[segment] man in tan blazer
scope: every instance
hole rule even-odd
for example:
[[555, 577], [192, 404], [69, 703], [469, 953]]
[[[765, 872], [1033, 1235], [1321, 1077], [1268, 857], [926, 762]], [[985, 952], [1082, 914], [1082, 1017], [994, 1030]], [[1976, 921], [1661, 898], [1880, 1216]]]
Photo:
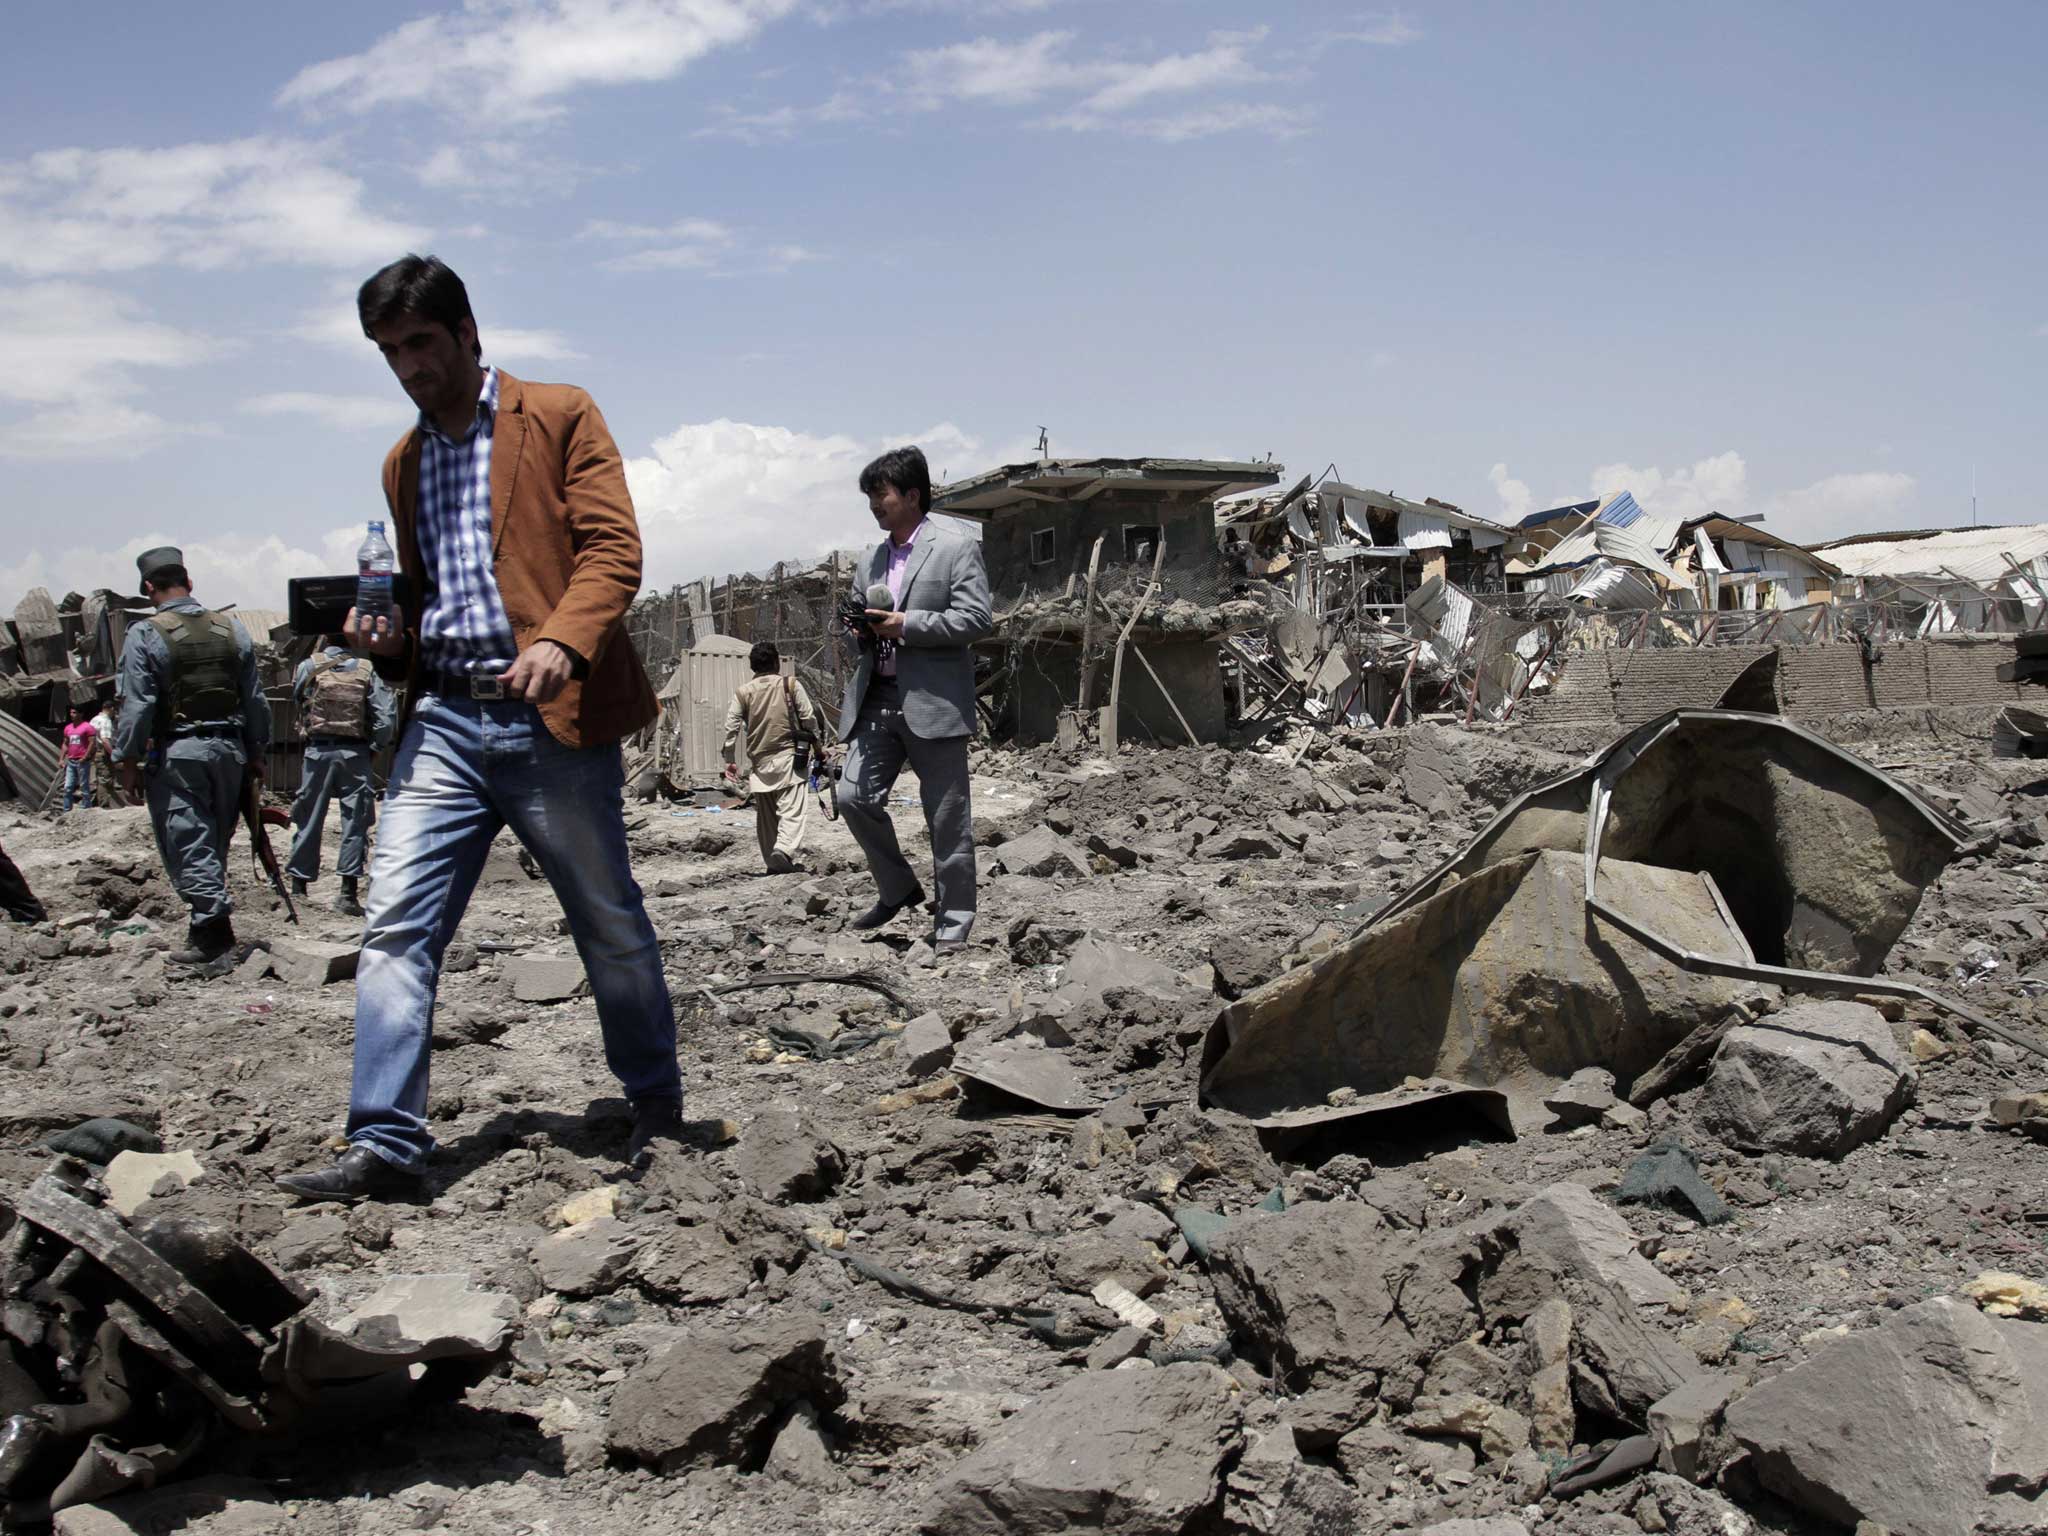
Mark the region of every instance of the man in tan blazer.
[[629, 1161], [657, 1137], [680, 1134], [682, 1104], [673, 1015], [657, 942], [631, 871], [623, 825], [621, 740], [653, 719], [657, 704], [621, 622], [640, 585], [640, 537], [619, 453], [594, 402], [574, 386], [526, 383], [487, 365], [462, 280], [436, 258], [409, 256], [374, 275], [357, 296], [361, 322], [421, 414], [386, 459], [383, 478], [398, 560], [420, 608], [390, 620], [349, 615], [348, 643], [373, 655], [380, 673], [406, 685], [407, 704], [387, 789], [358, 966], [354, 1074], [345, 1153], [332, 1165], [284, 1177], [279, 1184], [306, 1199], [345, 1200], [411, 1195], [435, 1143], [426, 1124], [431, 1023], [440, 967], [498, 830], [509, 825], [556, 890], [595, 1000], [608, 1063], [635, 1109]]

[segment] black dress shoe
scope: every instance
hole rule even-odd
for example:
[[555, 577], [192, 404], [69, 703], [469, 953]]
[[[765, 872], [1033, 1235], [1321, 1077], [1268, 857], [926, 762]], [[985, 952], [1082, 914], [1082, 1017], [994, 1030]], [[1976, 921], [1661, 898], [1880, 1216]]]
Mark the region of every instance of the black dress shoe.
[[355, 877], [342, 877], [340, 884], [340, 891], [333, 904], [333, 910], [344, 916], [359, 917], [364, 916], [364, 910], [360, 904], [359, 898], [358, 881]]
[[306, 1200], [352, 1203], [367, 1199], [399, 1200], [417, 1197], [423, 1183], [419, 1175], [398, 1168], [365, 1146], [352, 1146], [328, 1167], [280, 1177], [274, 1181], [283, 1189]]
[[634, 1124], [627, 1146], [625, 1157], [628, 1164], [637, 1163], [655, 1140], [666, 1140], [680, 1144], [685, 1140], [681, 1103], [674, 1100], [661, 1099], [646, 1101], [636, 1105]]
[[926, 901], [925, 894], [920, 887], [914, 889], [903, 901], [893, 904], [881, 899], [865, 914], [850, 923], [852, 930], [867, 931], [880, 928], [901, 912]]

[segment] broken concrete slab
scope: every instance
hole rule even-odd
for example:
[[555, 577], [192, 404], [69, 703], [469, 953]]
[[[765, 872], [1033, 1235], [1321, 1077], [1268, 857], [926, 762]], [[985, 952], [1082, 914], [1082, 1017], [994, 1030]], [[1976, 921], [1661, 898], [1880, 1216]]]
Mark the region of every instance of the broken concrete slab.
[[846, 1173], [845, 1155], [817, 1130], [809, 1118], [791, 1109], [772, 1109], [761, 1112], [745, 1127], [733, 1162], [749, 1192], [776, 1203], [805, 1203], [828, 1197]]
[[1186, 995], [1186, 984], [1171, 966], [1133, 949], [1119, 945], [1091, 933], [1080, 940], [1069, 953], [1061, 971], [1059, 994], [1067, 998], [1100, 1000], [1110, 991], [1120, 989], [1142, 992], [1170, 1000]]
[[1657, 1444], [1657, 1464], [1664, 1470], [1691, 1480], [1699, 1480], [1716, 1469], [1703, 1463], [1703, 1451], [1718, 1426], [1728, 1404], [1743, 1385], [1742, 1378], [1730, 1373], [1709, 1372], [1696, 1376], [1652, 1405], [1647, 1414], [1647, 1429]]
[[296, 935], [268, 941], [270, 969], [281, 979], [294, 984], [319, 986], [355, 977], [361, 945], [334, 943]]
[[1298, 1205], [1280, 1214], [1243, 1216], [1232, 1222], [1212, 1249], [1217, 1302], [1246, 1352], [1292, 1383], [1345, 1380], [1420, 1364], [1471, 1332], [1476, 1319], [1459, 1281], [1462, 1266], [1455, 1254], [1388, 1226], [1377, 1212], [1357, 1202]]
[[606, 1442], [613, 1451], [669, 1475], [704, 1466], [731, 1465], [752, 1471], [764, 1463], [784, 1413], [801, 1400], [830, 1412], [846, 1398], [823, 1333], [803, 1320], [773, 1319], [687, 1338], [671, 1345], [629, 1375], [612, 1400]]
[[528, 1255], [546, 1289], [570, 1297], [602, 1295], [615, 1288], [628, 1271], [642, 1238], [614, 1217], [598, 1217], [544, 1238]]
[[1624, 1220], [1582, 1185], [1566, 1181], [1549, 1186], [1516, 1209], [1508, 1219], [1523, 1251], [1543, 1258], [1562, 1271], [1584, 1275], [1614, 1285], [1639, 1304], [1666, 1304], [1681, 1294], [1678, 1284], [1640, 1255], [1634, 1234]]
[[1100, 1108], [1102, 1103], [1083, 1086], [1070, 1060], [1031, 1036], [1014, 1036], [996, 1041], [980, 1034], [960, 1043], [955, 1055], [953, 1072], [964, 1082], [1059, 1113], [1081, 1115]]
[[425, 1361], [455, 1355], [496, 1354], [507, 1345], [518, 1313], [515, 1298], [502, 1292], [473, 1290], [467, 1274], [444, 1273], [395, 1276], [336, 1321], [333, 1328], [362, 1342], [384, 1348], [414, 1348]]
[[108, 1192], [108, 1204], [123, 1217], [132, 1216], [141, 1205], [161, 1188], [181, 1189], [201, 1178], [204, 1170], [196, 1156], [188, 1150], [167, 1153], [119, 1152], [108, 1164], [101, 1178]]
[[917, 1524], [924, 1536], [1050, 1536], [1078, 1529], [1120, 1533], [1124, 1536], [1179, 1536], [1215, 1505], [1222, 1492], [1224, 1464], [1241, 1443], [1241, 1392], [1235, 1380], [1211, 1365], [1180, 1363], [1156, 1370], [1090, 1372], [1068, 1380], [1013, 1417], [948, 1473]]
[[513, 958], [505, 968], [505, 974], [512, 985], [514, 996], [520, 1001], [538, 1003], [556, 1003], [578, 996], [587, 989], [587, 981], [581, 961], [577, 956], [541, 955], [524, 955]]
[[1908, 1536], [1969, 1536], [1972, 1532], [2040, 1530], [2048, 1478], [2048, 1325], [1989, 1318], [1965, 1301], [1939, 1296], [1896, 1313], [1877, 1328], [1851, 1335], [1735, 1400], [1725, 1420], [1763, 1487], [1797, 1507], [1845, 1527], [1864, 1520]]
[[954, 1052], [954, 1043], [950, 1030], [942, 1017], [937, 1012], [928, 1012], [911, 1019], [897, 1039], [897, 1049], [913, 1078], [922, 1080], [950, 1065]]
[[1789, 1153], [1835, 1158], [1880, 1136], [1913, 1100], [1918, 1074], [1881, 1013], [1865, 1004], [1841, 1000], [1800, 1000], [1755, 1023], [1733, 1028], [1723, 1037], [1692, 1113], [1700, 1125], [1731, 1145], [1748, 1151]]

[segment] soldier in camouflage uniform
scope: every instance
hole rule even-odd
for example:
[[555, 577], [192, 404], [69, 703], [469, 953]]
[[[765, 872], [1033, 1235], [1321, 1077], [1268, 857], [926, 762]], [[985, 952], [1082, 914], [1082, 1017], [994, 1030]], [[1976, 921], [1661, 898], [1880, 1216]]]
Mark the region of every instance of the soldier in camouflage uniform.
[[128, 793], [145, 797], [161, 855], [174, 887], [192, 911], [187, 943], [169, 957], [175, 964], [201, 964], [220, 958], [235, 945], [226, 875], [226, 849], [239, 810], [244, 768], [252, 768], [260, 780], [270, 737], [270, 713], [259, 682], [252, 642], [238, 621], [196, 603], [180, 549], [165, 546], [140, 555], [141, 590], [159, 609], [150, 620], [129, 628], [122, 657], [123, 704], [115, 734], [112, 757]]

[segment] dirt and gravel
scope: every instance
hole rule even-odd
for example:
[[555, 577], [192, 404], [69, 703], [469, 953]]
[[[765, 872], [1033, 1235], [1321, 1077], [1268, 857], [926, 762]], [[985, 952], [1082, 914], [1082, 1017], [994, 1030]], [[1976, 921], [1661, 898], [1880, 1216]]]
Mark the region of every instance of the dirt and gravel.
[[[750, 813], [632, 804], [628, 831], [675, 995], [694, 1144], [624, 1168], [627, 1112], [603, 1066], [593, 1008], [576, 983], [556, 903], [501, 842], [452, 951], [435, 1026], [431, 1111], [442, 1148], [421, 1204], [300, 1207], [269, 1181], [324, 1157], [345, 1110], [354, 990], [293, 944], [351, 942], [358, 925], [326, 910], [327, 881], [291, 931], [236, 844], [237, 928], [277, 947], [212, 978], [164, 966], [183, 924], [138, 810], [0, 816], [0, 835], [54, 919], [0, 934], [0, 1185], [20, 1189], [46, 1164], [45, 1135], [100, 1114], [130, 1119], [200, 1160], [202, 1178], [149, 1204], [226, 1225], [338, 1315], [392, 1274], [459, 1272], [517, 1298], [525, 1326], [508, 1363], [459, 1401], [308, 1425], [280, 1443], [220, 1437], [157, 1508], [188, 1532], [624, 1532], [1381, 1531], [1471, 1520], [1456, 1532], [1791, 1532], [1832, 1528], [1772, 1467], [1800, 1453], [1718, 1440], [1705, 1486], [1660, 1467], [1569, 1499], [1545, 1491], [1572, 1451], [1637, 1430], [1655, 1389], [1715, 1373], [1739, 1396], [1998, 1270], [2048, 1280], [2048, 1147], [1991, 1115], [1992, 1100], [2048, 1084], [2048, 1064], [1919, 1003], [1885, 1010], [1912, 1079], [1909, 1108], [1840, 1159], [1735, 1150], [1693, 1115], [1698, 1091], [1523, 1140], [1376, 1141], [1309, 1167], [1274, 1160], [1245, 1122], [1195, 1105], [1200, 1046], [1218, 1007], [1328, 944], [1453, 851], [1509, 796], [1600, 743], [1562, 733], [1458, 734], [1439, 726], [1259, 751], [1128, 751], [1117, 766], [977, 750], [973, 789], [985, 884], [974, 944], [921, 968], [904, 921], [875, 939], [846, 930], [873, 891], [843, 825], [814, 818], [803, 871], [760, 875]], [[2000, 1021], [2048, 1034], [2048, 764], [1991, 759], [1988, 720], [1927, 716], [1840, 724], [1849, 745], [1956, 808], [1984, 837], [1936, 881], [1888, 962]], [[1647, 1146], [1678, 1139], [1733, 1214], [1725, 1223], [1611, 1198]], [[712, 993], [762, 972], [875, 972], [908, 1006], [838, 983]], [[2007, 1476], [1993, 1528], [2018, 1504], [2048, 1526], [2048, 1466]], [[985, 1087], [1008, 1070], [1098, 1107], [1056, 1114]], [[1411, 1277], [1390, 1313], [1355, 1273], [1361, 1252]], [[60, 1531], [147, 1529], [74, 1510]], [[898, 825], [922, 848], [912, 783]], [[1594, 1264], [1588, 1231], [1627, 1233]]]

